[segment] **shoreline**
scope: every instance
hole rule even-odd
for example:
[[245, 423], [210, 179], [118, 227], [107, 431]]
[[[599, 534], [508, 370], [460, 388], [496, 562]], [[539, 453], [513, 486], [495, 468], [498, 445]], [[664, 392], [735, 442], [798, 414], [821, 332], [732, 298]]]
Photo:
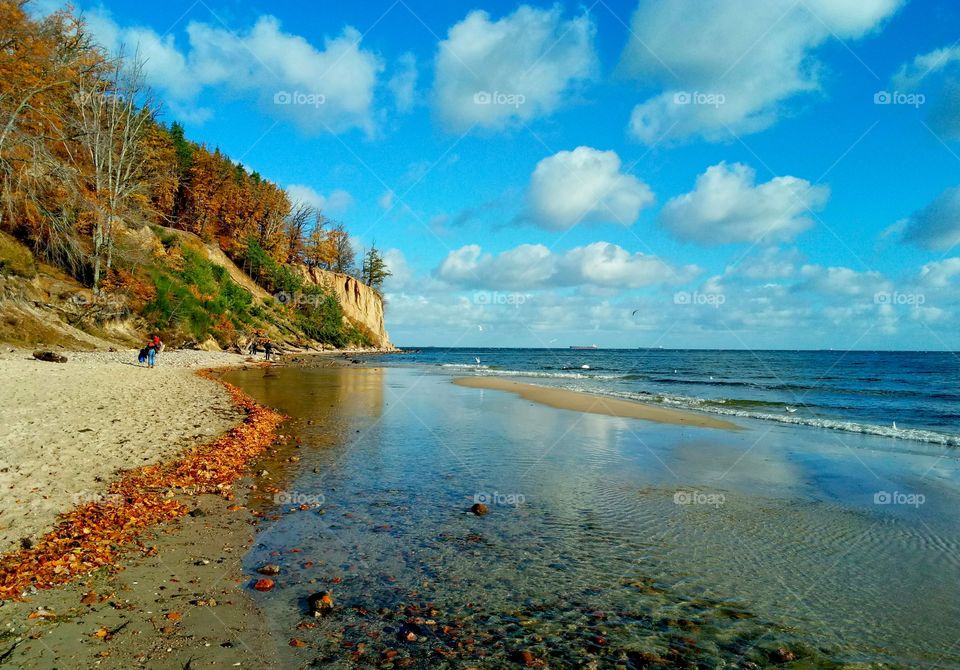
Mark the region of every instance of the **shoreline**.
[[[260, 406], [217, 376], [217, 370], [248, 366], [252, 361], [234, 354], [163, 351], [154, 370], [138, 369], [123, 360], [137, 352], [67, 352], [67, 364], [25, 360], [27, 351], [6, 349], [0, 355], [0, 371], [18, 376], [18, 384], [7, 385], [3, 399], [16, 408], [24, 393], [36, 393], [42, 400], [21, 408], [45, 440], [71, 426], [77, 408], [47, 418], [51, 385], [63, 399], [69, 394], [98, 402], [104, 376], [118, 375], [134, 391], [134, 403], [155, 384], [193, 391], [189, 398], [172, 393], [157, 405], [193, 406], [208, 434], [191, 434], [198, 426], [164, 415], [165, 441], [145, 434], [137, 420], [129, 421], [130, 402], [97, 405], [110, 420], [110, 429], [81, 432], [68, 457], [89, 476], [79, 481], [61, 472], [50, 473], [62, 481], [43, 480], [60, 493], [55, 505], [37, 506], [26, 528], [34, 529], [17, 549], [7, 542], [0, 560], [1, 606], [0, 661], [22, 667], [149, 667], [159, 659], [175, 668], [196, 664], [206, 647], [219, 663], [249, 667], [279, 667], [270, 641], [259, 633], [268, 626], [245, 587], [250, 582], [242, 570], [242, 559], [253, 539], [258, 516], [245, 506], [254, 486], [247, 475], [255, 462], [268, 457], [282, 416]], [[17, 463], [18, 432], [3, 422], [6, 457]], [[104, 456], [115, 445], [128, 459]], [[72, 388], [69, 380], [80, 372], [85, 373]], [[92, 480], [96, 489], [84, 489]]]
[[451, 383], [462, 387], [509, 392], [517, 395], [522, 399], [559, 409], [691, 427], [739, 431], [745, 429], [736, 424], [697, 413], [680, 409], [659, 407], [635, 401], [608, 397], [595, 394], [537, 385], [489, 377], [457, 377]]

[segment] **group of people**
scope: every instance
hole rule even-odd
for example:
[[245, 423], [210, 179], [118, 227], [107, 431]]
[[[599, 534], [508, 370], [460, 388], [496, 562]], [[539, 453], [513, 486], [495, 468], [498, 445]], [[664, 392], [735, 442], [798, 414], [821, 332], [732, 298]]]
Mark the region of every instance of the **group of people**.
[[251, 338], [248, 348], [248, 353], [252, 356], [256, 356], [259, 346], [263, 348], [265, 355], [265, 360], [270, 361], [272, 357], [274, 346], [272, 342], [268, 337], [262, 336], [256, 336]]
[[[146, 345], [139, 351], [138, 360], [139, 364], [145, 364], [150, 368], [155, 367], [156, 359], [157, 354], [163, 349], [163, 343], [158, 335], [153, 334], [149, 339]], [[269, 361], [273, 358], [274, 346], [271, 340], [267, 337], [259, 335], [252, 337], [248, 346], [248, 353], [251, 355], [256, 355], [258, 351], [258, 347], [262, 347], [265, 354], [265, 360]]]
[[156, 355], [163, 349], [163, 343], [158, 335], [152, 335], [148, 341], [147, 345], [139, 351], [138, 362], [142, 364], [146, 363], [149, 368], [155, 367]]

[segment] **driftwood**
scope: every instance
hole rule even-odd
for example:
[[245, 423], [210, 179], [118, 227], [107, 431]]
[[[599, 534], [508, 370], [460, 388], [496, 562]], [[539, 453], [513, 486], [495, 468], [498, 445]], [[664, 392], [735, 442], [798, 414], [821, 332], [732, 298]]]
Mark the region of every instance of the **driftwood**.
[[48, 362], [66, 363], [68, 359], [64, 356], [51, 351], [36, 351], [32, 354], [35, 359]]

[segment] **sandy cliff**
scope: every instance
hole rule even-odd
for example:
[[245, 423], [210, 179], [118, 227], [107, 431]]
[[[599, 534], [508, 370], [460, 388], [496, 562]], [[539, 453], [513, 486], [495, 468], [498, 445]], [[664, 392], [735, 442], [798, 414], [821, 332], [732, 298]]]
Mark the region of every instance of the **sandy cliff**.
[[307, 266], [298, 266], [299, 271], [305, 280], [315, 285], [325, 286], [333, 292], [343, 309], [345, 316], [367, 327], [373, 334], [377, 340], [376, 346], [383, 348], [392, 348], [384, 323], [384, 308], [382, 298], [375, 290], [351, 276]]

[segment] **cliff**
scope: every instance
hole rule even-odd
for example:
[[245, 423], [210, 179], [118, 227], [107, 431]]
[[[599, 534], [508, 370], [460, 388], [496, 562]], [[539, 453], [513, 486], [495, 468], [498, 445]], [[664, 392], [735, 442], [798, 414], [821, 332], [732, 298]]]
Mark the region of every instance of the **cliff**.
[[327, 287], [334, 294], [341, 306], [346, 317], [370, 330], [376, 341], [376, 346], [382, 348], [393, 348], [384, 324], [384, 308], [382, 298], [377, 291], [353, 277], [348, 275], [301, 265], [296, 268], [304, 280], [314, 285]]

